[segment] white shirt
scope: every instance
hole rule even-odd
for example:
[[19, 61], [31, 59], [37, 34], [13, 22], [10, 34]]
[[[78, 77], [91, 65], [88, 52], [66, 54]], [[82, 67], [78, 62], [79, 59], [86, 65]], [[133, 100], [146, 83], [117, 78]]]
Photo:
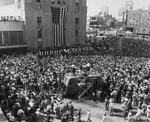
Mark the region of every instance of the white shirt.
[[140, 115], [144, 112], [143, 111], [142, 109], [138, 109], [136, 115]]
[[150, 115], [150, 105], [148, 105], [147, 108], [147, 114]]
[[102, 122], [105, 122], [106, 115], [103, 115]]
[[90, 119], [91, 115], [90, 111], [88, 111], [87, 114], [87, 119]]
[[111, 101], [109, 104], [109, 108], [113, 108], [113, 103]]

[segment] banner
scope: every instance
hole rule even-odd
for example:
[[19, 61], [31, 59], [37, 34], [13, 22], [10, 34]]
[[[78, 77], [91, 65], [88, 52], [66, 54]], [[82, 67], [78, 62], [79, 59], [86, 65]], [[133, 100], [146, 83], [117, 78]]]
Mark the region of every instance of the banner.
[[63, 6], [59, 5], [54, 5], [52, 6], [51, 7], [52, 17], [52, 21], [53, 25], [52, 26], [54, 38], [54, 47], [62, 46], [65, 45], [65, 24], [67, 16], [69, 6], [68, 8], [68, 6], [64, 6], [63, 4]]

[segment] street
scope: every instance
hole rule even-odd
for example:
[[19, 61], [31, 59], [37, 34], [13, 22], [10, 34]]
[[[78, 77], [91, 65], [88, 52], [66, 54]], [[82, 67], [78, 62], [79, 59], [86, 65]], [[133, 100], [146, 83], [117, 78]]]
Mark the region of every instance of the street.
[[[81, 118], [82, 122], [86, 122], [87, 114], [88, 109], [90, 109], [91, 113], [91, 118], [92, 122], [101, 122], [103, 115], [105, 112], [104, 107], [104, 103], [99, 102], [97, 103], [93, 102], [95, 101], [89, 100], [80, 100], [82, 101], [77, 100], [73, 100], [66, 98], [62, 101], [65, 103], [70, 102], [68, 101], [72, 101], [73, 106], [74, 104], [75, 111], [75, 113], [77, 109], [81, 109], [81, 116], [82, 116]], [[128, 120], [124, 120], [123, 116], [123, 112], [121, 110], [121, 104], [114, 104], [114, 111], [113, 116], [111, 116], [107, 115], [106, 118], [105, 122], [125, 122]], [[0, 111], [0, 122], [8, 122], [4, 115], [3, 114], [1, 110]], [[145, 118], [146, 117], [142, 116], [142, 120], [136, 121], [133, 122], [145, 122]], [[58, 120], [54, 119], [54, 122], [60, 122], [60, 120]], [[136, 112], [134, 109], [133, 111], [134, 115]]]
[[[86, 121], [86, 115], [89, 108], [91, 112], [91, 116], [92, 116], [91, 118], [92, 122], [101, 122], [104, 112], [105, 114], [104, 103], [99, 102], [97, 103], [93, 102], [95, 101], [89, 100], [84, 100], [80, 101], [76, 100], [72, 100], [72, 104], [73, 104], [75, 109], [81, 109], [82, 114], [82, 118], [81, 118], [83, 122]], [[116, 104], [118, 103], [114, 104], [114, 111], [113, 116], [111, 116], [107, 115], [106, 118], [105, 122], [125, 122], [128, 120], [124, 120], [123, 116], [123, 112], [121, 110], [121, 104]], [[140, 122], [145, 121], [145, 117], [143, 116], [142, 115], [142, 120], [133, 121], [136, 122]], [[70, 101], [70, 99], [66, 99], [63, 101], [68, 102]], [[133, 110], [133, 115], [135, 115], [136, 111], [137, 110]]]

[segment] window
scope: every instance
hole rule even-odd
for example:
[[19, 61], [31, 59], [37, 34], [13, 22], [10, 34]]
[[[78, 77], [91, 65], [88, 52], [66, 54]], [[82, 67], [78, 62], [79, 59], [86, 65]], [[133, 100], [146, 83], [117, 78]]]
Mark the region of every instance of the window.
[[63, 2], [61, 3], [65, 4], [65, 0], [63, 0]]
[[80, 3], [76, 2], [76, 6], [79, 6], [79, 4]]
[[76, 4], [75, 2], [76, 6], [79, 6], [79, 0], [76, 0]]
[[42, 37], [42, 17], [37, 17], [37, 26], [38, 38], [41, 39]]
[[69, 80], [69, 84], [67, 85], [76, 85], [79, 81], [79, 79], [77, 78], [73, 78]]
[[74, 44], [79, 44], [79, 18], [75, 18], [75, 40]]
[[79, 18], [75, 18], [75, 23], [78, 24], [79, 22]]
[[52, 0], [52, 4], [55, 4], [55, 2], [56, 1]]
[[57, 1], [57, 4], [60, 4], [60, 1]]
[[37, 2], [40, 2], [40, 0], [37, 0]]
[[42, 17], [37, 17], [37, 23], [40, 24], [42, 23]]
[[97, 80], [99, 79], [96, 77], [88, 77], [85, 82], [88, 83], [92, 83]]
[[95, 17], [91, 17], [92, 20], [97, 20], [97, 18]]
[[38, 33], [38, 37], [39, 39], [42, 38], [42, 33]]

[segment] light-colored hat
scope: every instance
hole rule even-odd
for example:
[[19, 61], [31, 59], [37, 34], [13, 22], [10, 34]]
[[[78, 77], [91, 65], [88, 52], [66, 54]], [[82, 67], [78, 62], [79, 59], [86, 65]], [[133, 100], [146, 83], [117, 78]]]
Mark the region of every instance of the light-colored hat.
[[20, 108], [17, 112], [17, 115], [24, 114], [24, 111], [21, 109]]
[[10, 121], [15, 122], [15, 120], [14, 116], [10, 116], [9, 119]]

